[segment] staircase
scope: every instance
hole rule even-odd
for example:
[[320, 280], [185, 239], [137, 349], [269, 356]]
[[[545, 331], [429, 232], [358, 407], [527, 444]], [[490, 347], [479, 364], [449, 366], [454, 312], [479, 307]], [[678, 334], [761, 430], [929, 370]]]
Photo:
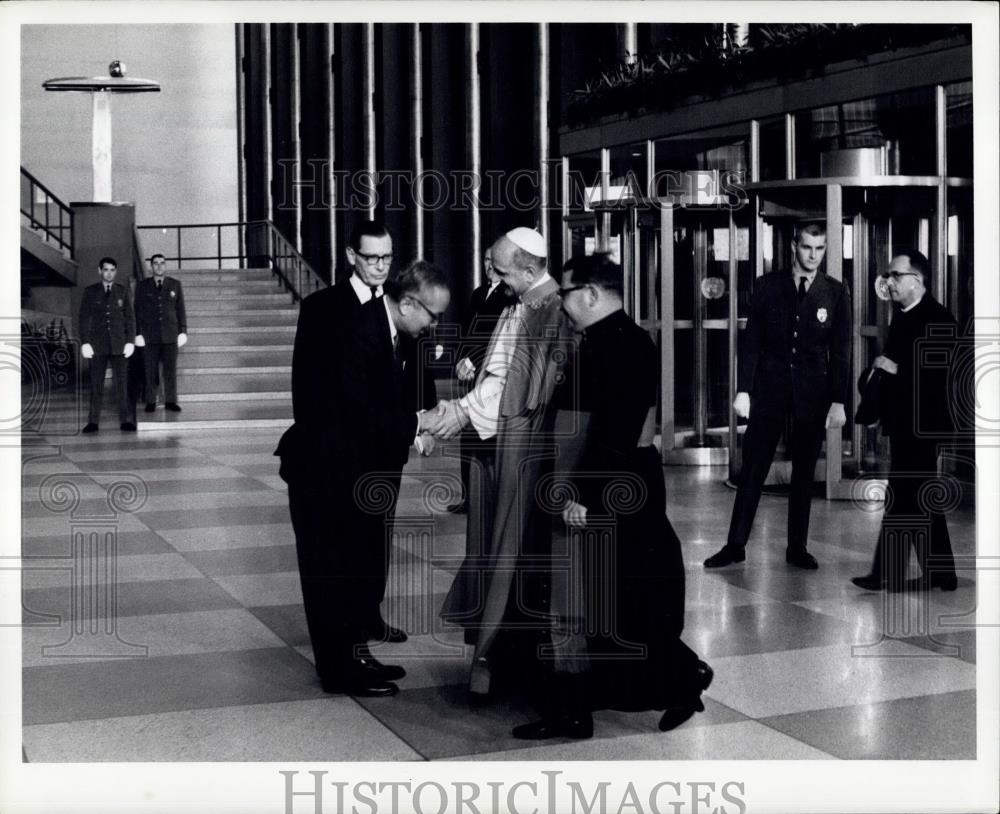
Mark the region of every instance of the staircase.
[[168, 272], [183, 283], [189, 341], [178, 354], [178, 395], [182, 413], [165, 412], [161, 403], [153, 414], [143, 412], [143, 404], [137, 405], [138, 431], [268, 427], [286, 427], [292, 422], [291, 363], [298, 307], [270, 269], [210, 269], [186, 268]]

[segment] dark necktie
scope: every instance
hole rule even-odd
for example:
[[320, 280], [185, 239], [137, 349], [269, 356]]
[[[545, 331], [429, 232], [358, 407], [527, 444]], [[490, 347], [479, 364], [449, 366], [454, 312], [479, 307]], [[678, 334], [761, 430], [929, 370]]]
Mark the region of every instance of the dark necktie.
[[158, 291], [162, 291], [162, 280], [158, 280], [156, 281], [157, 289]]
[[398, 361], [399, 359], [399, 337], [398, 333], [392, 336], [393, 355], [395, 360]]
[[378, 297], [378, 286], [371, 285], [373, 286], [369, 286], [371, 292], [372, 298], [373, 299], [379, 298]]
[[798, 294], [798, 299], [800, 303], [805, 299], [807, 291], [806, 286], [806, 277], [802, 275], [799, 279]]
[[110, 296], [111, 287], [109, 286], [105, 286], [104, 289], [105, 296], [106, 298]]

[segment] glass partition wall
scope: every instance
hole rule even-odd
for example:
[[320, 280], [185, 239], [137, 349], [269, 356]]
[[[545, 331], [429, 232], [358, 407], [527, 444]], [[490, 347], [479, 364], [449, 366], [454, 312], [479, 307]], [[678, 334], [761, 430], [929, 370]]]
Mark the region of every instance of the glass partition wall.
[[[793, 112], [719, 128], [611, 148], [562, 160], [564, 171], [578, 170], [566, 183], [583, 188], [585, 203], [568, 195], [563, 204], [566, 256], [607, 250], [624, 266], [627, 312], [650, 332], [661, 352], [661, 400], [658, 418], [665, 464], [728, 464], [728, 478], [738, 476], [744, 423], [732, 412], [738, 346], [758, 276], [791, 267], [795, 224], [813, 219], [827, 224], [826, 273], [847, 283], [853, 300], [851, 384], [882, 349], [891, 316], [890, 303], [880, 297], [878, 275], [886, 269], [894, 251], [914, 246], [930, 258], [934, 276], [932, 293], [964, 324], [972, 315], [971, 86], [962, 82]], [[879, 433], [852, 423], [858, 395], [853, 388], [845, 428], [829, 432], [816, 474], [830, 498], [850, 498], [848, 478], [884, 476], [888, 453]], [[773, 483], [787, 483], [790, 464], [780, 448], [769, 480]]]

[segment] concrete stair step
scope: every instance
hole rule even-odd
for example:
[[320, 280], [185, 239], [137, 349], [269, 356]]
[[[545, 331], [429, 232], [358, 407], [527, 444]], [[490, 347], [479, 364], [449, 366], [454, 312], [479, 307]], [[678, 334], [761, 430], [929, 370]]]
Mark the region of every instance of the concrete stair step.
[[224, 282], [217, 282], [213, 281], [193, 283], [184, 282], [186, 298], [204, 300], [208, 298], [238, 296], [250, 297], [254, 295], [283, 294], [290, 295], [276, 279], [253, 280]]
[[200, 270], [192, 269], [173, 270], [168, 272], [169, 276], [179, 279], [185, 286], [216, 285], [224, 283], [271, 281], [278, 279], [270, 269], [213, 269]]
[[189, 346], [181, 354], [179, 365], [184, 370], [207, 367], [231, 367], [236, 368], [279, 365], [290, 366], [292, 359], [293, 345], [281, 345], [275, 346], [265, 345], [249, 348], [217, 346], [194, 349]]
[[197, 351], [198, 346], [243, 348], [268, 346], [278, 343], [291, 346], [295, 338], [296, 326], [293, 322], [286, 325], [272, 326], [258, 326], [251, 332], [241, 327], [220, 327], [214, 324], [199, 328], [196, 333], [189, 333], [193, 340], [181, 351], [181, 355]]
[[239, 312], [231, 312], [208, 313], [198, 312], [189, 314], [188, 319], [189, 327], [195, 332], [201, 328], [248, 328], [271, 327], [289, 327], [294, 329], [298, 315], [298, 309], [276, 309], [246, 310]]
[[190, 296], [186, 297], [186, 309], [188, 314], [206, 312], [247, 310], [251, 311], [272, 308], [287, 308], [293, 304], [292, 296], [287, 293], [267, 293], [269, 294], [235, 295], [208, 297]]
[[178, 370], [178, 393], [196, 394], [283, 391], [289, 390], [291, 382], [290, 366], [277, 366], [269, 368], [262, 367], [242, 368], [198, 368]]
[[[181, 400], [181, 413], [169, 413], [158, 407], [155, 413], [147, 414], [140, 408], [137, 417], [137, 427], [140, 432], [167, 431], [207, 430], [233, 428], [273, 427], [280, 430], [292, 424], [292, 410], [291, 401], [256, 402], [235, 400], [224, 402], [194, 402]], [[276, 446], [280, 431], [274, 436]]]

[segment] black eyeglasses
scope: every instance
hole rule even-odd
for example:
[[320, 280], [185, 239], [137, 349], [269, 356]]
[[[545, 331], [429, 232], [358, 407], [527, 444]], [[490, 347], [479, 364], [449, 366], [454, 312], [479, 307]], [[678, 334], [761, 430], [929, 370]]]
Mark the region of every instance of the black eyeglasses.
[[406, 298], [420, 305], [431, 318], [431, 326], [436, 325], [442, 316], [429, 309], [421, 300], [414, 296], [410, 295], [406, 295]]
[[381, 261], [384, 265], [388, 265], [392, 262], [393, 254], [378, 255], [376, 254], [363, 254], [359, 252], [355, 252], [356, 256], [364, 260], [366, 264], [372, 266], [376, 265]]
[[885, 272], [880, 275], [883, 279], [890, 279], [897, 281], [903, 277], [908, 276], [920, 276], [918, 273], [910, 271], [901, 271], [894, 270]]
[[580, 285], [576, 286], [572, 286], [558, 289], [558, 293], [560, 297], [565, 297], [571, 292], [583, 289], [587, 287], [586, 285]]

